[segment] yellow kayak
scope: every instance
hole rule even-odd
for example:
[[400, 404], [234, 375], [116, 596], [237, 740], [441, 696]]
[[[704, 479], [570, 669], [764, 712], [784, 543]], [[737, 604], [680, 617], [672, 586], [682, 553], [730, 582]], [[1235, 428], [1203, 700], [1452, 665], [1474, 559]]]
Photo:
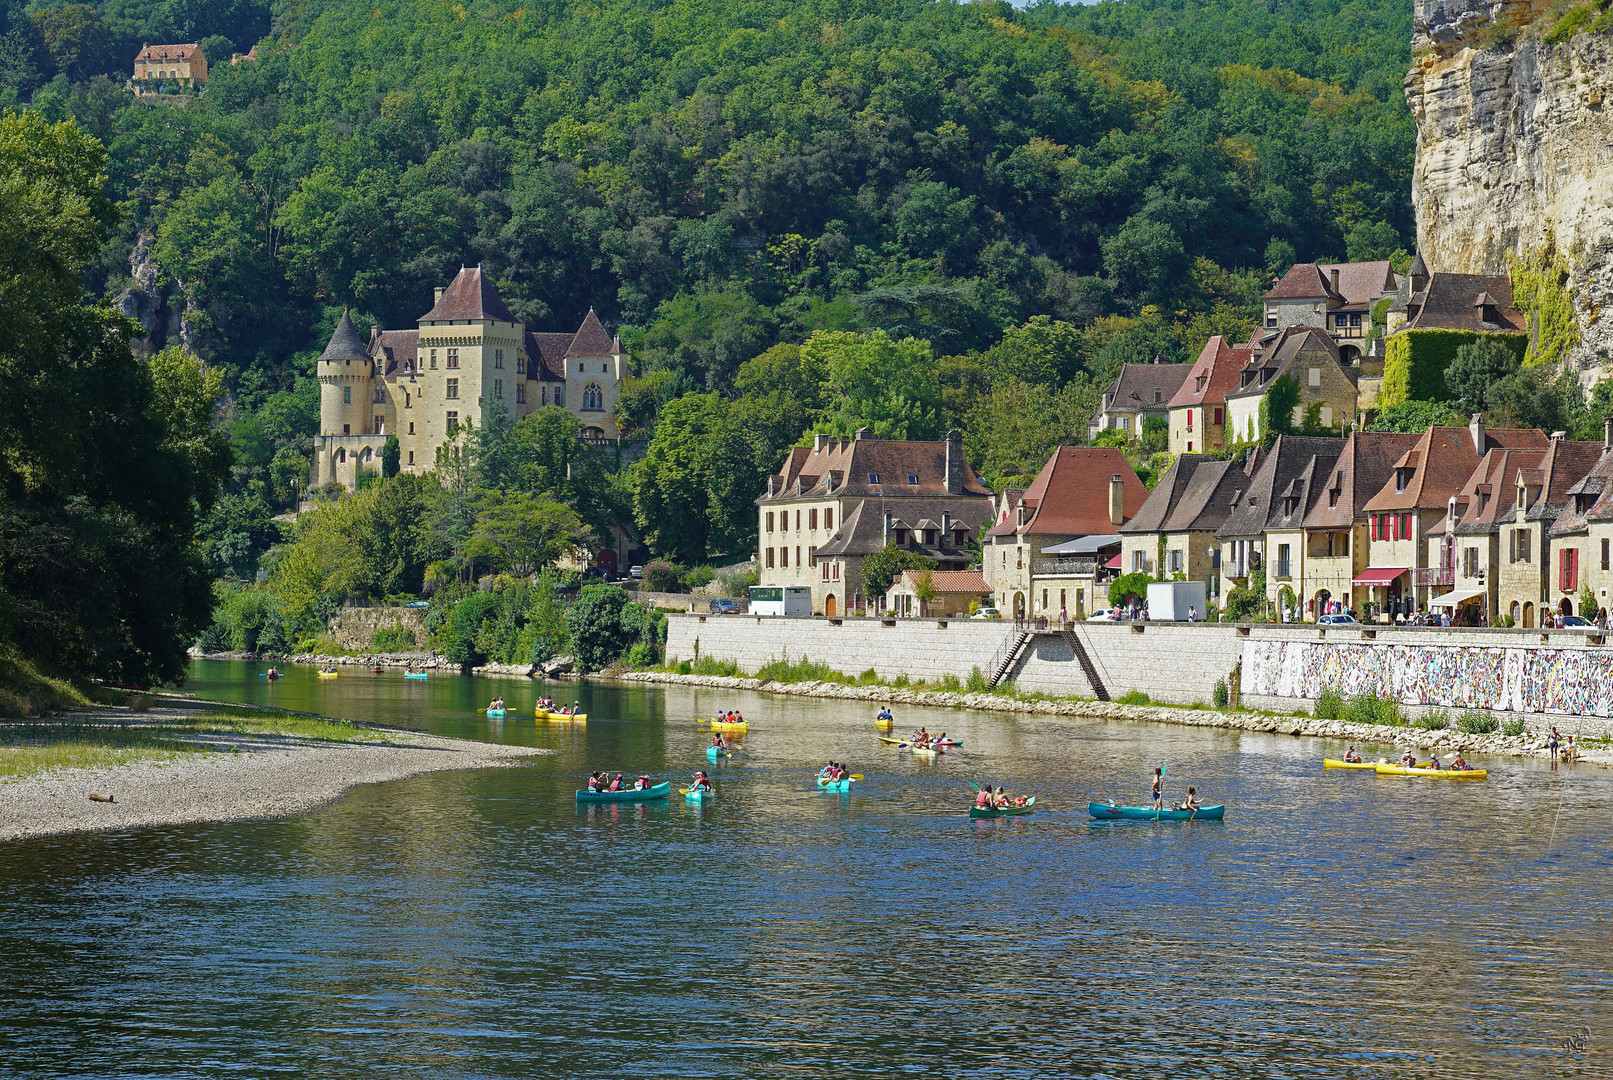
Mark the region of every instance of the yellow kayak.
[[322, 671], [317, 673], [317, 677], [322, 678], [335, 678], [339, 676], [339, 672], [326, 672]]
[[711, 731], [723, 731], [739, 733], [743, 734], [748, 731], [748, 721], [729, 722], [713, 719], [709, 720]]
[[876, 729], [884, 731], [892, 730], [894, 723], [893, 719], [882, 720], [877, 718], [874, 722]]
[[1350, 762], [1339, 759], [1324, 758], [1324, 768], [1351, 769], [1375, 769], [1378, 763], [1370, 762]]
[[1459, 779], [1487, 779], [1487, 769], [1456, 770], [1421, 767], [1410, 767], [1384, 763], [1375, 765], [1376, 772], [1381, 775], [1399, 775]]
[[536, 719], [555, 721], [574, 721], [585, 722], [588, 718], [588, 713], [566, 714], [542, 711], [538, 711], [534, 713]]

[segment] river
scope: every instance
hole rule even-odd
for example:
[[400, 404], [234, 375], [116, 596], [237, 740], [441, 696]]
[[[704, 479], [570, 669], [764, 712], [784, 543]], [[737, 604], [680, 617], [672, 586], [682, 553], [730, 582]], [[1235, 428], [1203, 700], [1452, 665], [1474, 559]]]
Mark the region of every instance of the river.
[[[1603, 769], [1497, 759], [1487, 782], [1433, 781], [1320, 769], [1323, 740], [1195, 728], [914, 709], [897, 717], [964, 740], [962, 751], [929, 762], [877, 744], [868, 705], [701, 689], [557, 683], [546, 692], [587, 707], [587, 725], [535, 724], [530, 708], [544, 685], [524, 680], [294, 672], [271, 686], [248, 664], [197, 661], [188, 688], [195, 693], [562, 751], [515, 769], [447, 773], [365, 788], [307, 816], [0, 844], [0, 1076], [302, 1077], [941, 1076], [1265, 1077], [1605, 1075], [1613, 1034], [1608, 781]], [[705, 764], [706, 735], [691, 718], [736, 705], [754, 722], [742, 755], [713, 769], [717, 801], [578, 808], [572, 793], [595, 767], [681, 779]], [[1229, 809], [1222, 824], [1090, 823], [1088, 798], [1143, 802], [1152, 767], [1165, 765], [1170, 795], [1190, 784]], [[1033, 818], [970, 821], [964, 813], [971, 779], [1039, 795]], [[846, 797], [817, 792], [810, 773], [833, 756], [867, 777]], [[510, 719], [492, 722], [477, 712], [497, 692], [510, 700]]]

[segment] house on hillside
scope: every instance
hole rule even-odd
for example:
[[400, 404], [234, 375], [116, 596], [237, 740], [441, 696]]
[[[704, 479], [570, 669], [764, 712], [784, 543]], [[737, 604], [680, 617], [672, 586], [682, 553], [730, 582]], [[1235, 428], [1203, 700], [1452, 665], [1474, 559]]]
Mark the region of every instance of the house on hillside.
[[1293, 326], [1322, 327], [1339, 346], [1341, 360], [1346, 366], [1357, 363], [1367, 349], [1372, 307], [1379, 300], [1396, 294], [1399, 283], [1388, 260], [1356, 263], [1296, 263], [1263, 298], [1265, 330], [1278, 331]]
[[[1542, 432], [1532, 429], [1500, 429], [1487, 431], [1481, 418], [1475, 414], [1468, 428], [1432, 427], [1396, 461], [1390, 479], [1363, 506], [1368, 518], [1370, 553], [1368, 566], [1352, 584], [1366, 590], [1370, 604], [1388, 618], [1426, 610], [1430, 600], [1451, 590], [1455, 581], [1455, 565], [1443, 562], [1442, 549], [1429, 546], [1427, 537], [1450, 513], [1450, 502], [1459, 495], [1485, 455], [1494, 449], [1546, 449], [1549, 441]], [[1431, 549], [1437, 556], [1432, 563], [1429, 559]]]
[[759, 517], [758, 565], [760, 585], [811, 587], [814, 612], [835, 617], [866, 608], [879, 609], [886, 595], [867, 596], [862, 586], [862, 561], [889, 544], [932, 559], [937, 570], [966, 570], [975, 559], [970, 542], [992, 517], [992, 497], [963, 457], [961, 432], [954, 430], [941, 442], [883, 440], [864, 427], [852, 439], [817, 433], [812, 446], [792, 448], [779, 473], [768, 478], [767, 490], [756, 500]]
[[[1549, 527], [1550, 555], [1543, 549], [1538, 560], [1542, 576], [1541, 605], [1562, 614], [1575, 614], [1590, 619], [1597, 613], [1582, 602], [1580, 591], [1589, 587], [1598, 612], [1613, 608], [1610, 592], [1613, 588], [1613, 463], [1613, 419], [1604, 423], [1604, 438], [1597, 460], [1582, 479], [1566, 487], [1566, 503]], [[1527, 607], [1519, 607], [1518, 625], [1529, 625]]]
[[584, 437], [597, 442], [619, 436], [611, 411], [627, 364], [625, 354], [591, 309], [575, 334], [532, 333], [512, 315], [480, 267], [462, 269], [448, 287], [435, 289], [433, 305], [413, 329], [389, 330], [373, 328], [366, 342], [345, 311], [316, 366], [321, 387], [320, 426], [310, 472], [313, 486], [335, 481], [354, 489], [361, 475], [379, 473], [381, 452], [389, 434], [399, 438], [401, 471], [421, 473], [435, 466], [436, 450], [466, 422], [481, 426], [484, 410], [496, 403], [515, 421], [546, 405], [566, 408], [579, 419]]
[[929, 570], [927, 580], [931, 596], [927, 602], [920, 598], [926, 582], [926, 571], [904, 570], [886, 593], [884, 611], [899, 617], [929, 617], [946, 618], [969, 615], [972, 607], [977, 607], [990, 599], [991, 591], [980, 570]]
[[1143, 573], [1160, 580], [1205, 581], [1212, 601], [1220, 596], [1221, 557], [1215, 534], [1231, 514], [1238, 496], [1248, 487], [1251, 478], [1232, 461], [1185, 454], [1177, 457], [1133, 518], [1116, 529], [1121, 538], [1120, 572]]
[[1343, 362], [1339, 346], [1325, 331], [1313, 326], [1294, 325], [1275, 331], [1256, 331], [1249, 359], [1240, 371], [1237, 385], [1226, 392], [1228, 440], [1255, 442], [1265, 433], [1260, 417], [1262, 403], [1280, 379], [1291, 378], [1298, 392], [1290, 421], [1297, 428], [1303, 423], [1307, 410], [1316, 405], [1322, 428], [1347, 431], [1357, 419], [1357, 369]]
[[1322, 488], [1320, 479], [1330, 474], [1344, 446], [1344, 439], [1280, 435], [1258, 460], [1246, 488], [1236, 497], [1232, 510], [1215, 534], [1221, 549], [1221, 575], [1224, 580], [1243, 585], [1257, 565], [1265, 565], [1266, 598], [1277, 603], [1286, 587], [1290, 595], [1283, 606], [1302, 610], [1306, 593], [1303, 520]]
[[1173, 456], [1185, 453], [1203, 453], [1224, 447], [1226, 442], [1226, 393], [1238, 385], [1241, 371], [1252, 357], [1253, 344], [1229, 344], [1220, 334], [1211, 337], [1190, 369], [1180, 388], [1168, 403], [1170, 429], [1168, 449]]
[[1113, 430], [1124, 432], [1130, 439], [1138, 438], [1147, 419], [1153, 417], [1168, 420], [1170, 402], [1181, 388], [1192, 366], [1185, 364], [1155, 364], [1124, 364], [1118, 378], [1103, 391], [1099, 407], [1089, 424], [1088, 441], [1094, 439], [1100, 431]]
[[[1118, 527], [1135, 515], [1149, 495], [1118, 447], [1061, 447], [1054, 451], [1027, 490], [1005, 492], [997, 502], [995, 522], [982, 538], [982, 568], [1000, 611], [1020, 616], [1056, 615], [1060, 611], [1083, 610], [1093, 595], [1094, 580], [1100, 568], [1095, 555], [1110, 542], [1118, 550]], [[1046, 553], [1048, 548], [1091, 537], [1103, 537], [1106, 544], [1095, 545], [1089, 554]]]
[[136, 94], [154, 94], [166, 87], [173, 89], [190, 89], [199, 87], [208, 80], [208, 60], [198, 43], [143, 45], [133, 64], [132, 86]]
[[1303, 598], [1305, 615], [1312, 617], [1355, 607], [1358, 593], [1369, 595], [1352, 584], [1369, 567], [1369, 537], [1365, 505], [1392, 477], [1395, 463], [1418, 442], [1418, 434], [1354, 431], [1347, 436], [1329, 475], [1309, 480], [1315, 491], [1303, 521], [1305, 551], [1302, 585], [1296, 592]]

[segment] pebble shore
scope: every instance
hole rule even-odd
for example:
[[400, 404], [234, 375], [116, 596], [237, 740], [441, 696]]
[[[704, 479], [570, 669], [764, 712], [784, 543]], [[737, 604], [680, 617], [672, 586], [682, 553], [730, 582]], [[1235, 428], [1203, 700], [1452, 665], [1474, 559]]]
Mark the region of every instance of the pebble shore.
[[[1162, 723], [1333, 739], [1357, 743], [1437, 750], [1448, 756], [1448, 751], [1459, 750], [1465, 754], [1547, 758], [1549, 751], [1543, 734], [1531, 731], [1519, 736], [1467, 734], [1453, 729], [1424, 730], [1411, 726], [1372, 725], [1322, 719], [1312, 716], [1286, 716], [1261, 713], [1066, 699], [1048, 700], [1023, 700], [986, 693], [950, 692], [812, 682], [784, 683], [741, 677], [686, 675], [669, 672], [624, 672], [613, 677], [622, 681], [722, 688], [801, 697], [834, 698], [938, 708], [961, 708], [986, 712], [1091, 717], [1138, 722]], [[1581, 753], [1581, 761], [1613, 765], [1613, 747], [1599, 747]]]
[[[440, 737], [378, 726], [374, 741], [315, 742], [294, 736], [223, 733], [195, 737], [217, 753], [187, 754], [165, 762], [138, 762], [115, 767], [61, 770], [0, 782], [0, 841], [60, 834], [298, 815], [332, 802], [356, 786], [457, 769], [509, 766], [553, 751]], [[112, 708], [68, 714], [64, 724], [159, 724], [163, 719], [222, 707], [219, 703], [164, 698], [147, 714]]]

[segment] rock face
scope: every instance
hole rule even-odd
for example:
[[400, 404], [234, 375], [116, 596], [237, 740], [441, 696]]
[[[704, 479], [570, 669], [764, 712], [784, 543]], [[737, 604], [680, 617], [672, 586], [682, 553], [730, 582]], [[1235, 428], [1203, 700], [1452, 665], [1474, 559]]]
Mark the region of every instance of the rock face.
[[[1555, 44], [1544, 39], [1552, 24], [1541, 3], [1473, 0], [1417, 0], [1413, 65], [1404, 86], [1417, 127], [1417, 157], [1413, 180], [1419, 247], [1432, 271], [1497, 274], [1509, 270], [1507, 256], [1537, 248], [1549, 231], [1571, 266], [1570, 286], [1582, 338], [1571, 357], [1588, 385], [1602, 377], [1613, 358], [1613, 49], [1613, 34], [1581, 32]], [[1491, 45], [1502, 26], [1517, 27], [1505, 43]]]

